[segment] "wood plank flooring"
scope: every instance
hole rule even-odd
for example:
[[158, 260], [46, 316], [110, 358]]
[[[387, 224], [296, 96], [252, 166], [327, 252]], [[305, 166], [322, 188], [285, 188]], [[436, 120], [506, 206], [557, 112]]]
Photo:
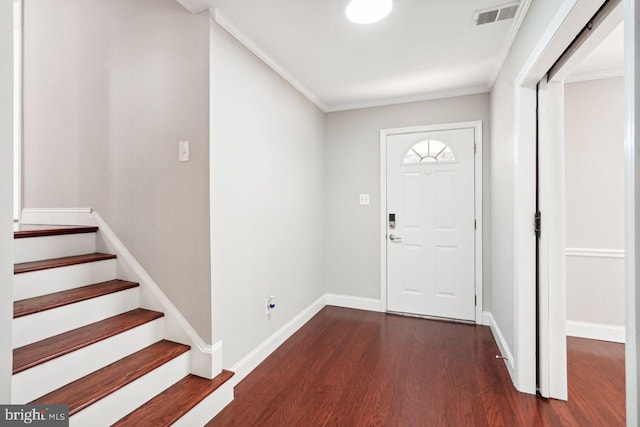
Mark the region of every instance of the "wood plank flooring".
[[624, 391], [624, 345], [569, 338], [569, 402], [547, 400], [516, 392], [503, 362], [495, 358], [498, 349], [488, 327], [424, 320], [327, 306], [243, 380], [235, 389], [235, 400], [207, 425], [210, 426], [514, 426], [623, 426], [625, 422]]

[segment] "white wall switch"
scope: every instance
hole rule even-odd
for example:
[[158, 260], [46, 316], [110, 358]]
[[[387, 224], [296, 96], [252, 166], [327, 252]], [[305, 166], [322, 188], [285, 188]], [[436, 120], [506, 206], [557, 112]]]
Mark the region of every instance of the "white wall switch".
[[188, 161], [190, 160], [190, 156], [189, 141], [180, 141], [179, 144], [179, 161], [181, 162]]
[[369, 205], [370, 203], [370, 195], [368, 194], [360, 194], [359, 197], [359, 201], [360, 205]]

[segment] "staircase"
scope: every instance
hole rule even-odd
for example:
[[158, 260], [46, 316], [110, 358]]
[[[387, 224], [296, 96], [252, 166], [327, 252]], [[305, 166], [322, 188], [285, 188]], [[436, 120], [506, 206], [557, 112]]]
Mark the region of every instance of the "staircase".
[[14, 234], [15, 243], [12, 401], [17, 404], [68, 404], [71, 426], [133, 426], [204, 425], [219, 409], [210, 396], [234, 374], [225, 370], [211, 380], [190, 374], [191, 351], [189, 346], [164, 339], [163, 313], [140, 308], [139, 283], [116, 279], [116, 255], [95, 252], [98, 227], [82, 226], [21, 226]]

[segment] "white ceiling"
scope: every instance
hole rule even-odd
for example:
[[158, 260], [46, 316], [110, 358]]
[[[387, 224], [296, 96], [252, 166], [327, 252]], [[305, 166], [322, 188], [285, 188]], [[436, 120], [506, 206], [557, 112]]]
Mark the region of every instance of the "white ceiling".
[[385, 20], [374, 24], [360, 25], [349, 22], [344, 13], [347, 0], [214, 0], [220, 23], [290, 81], [325, 111], [331, 111], [461, 94], [486, 92], [490, 89], [517, 30], [514, 25], [517, 18], [476, 27], [474, 23], [474, 12], [505, 4], [509, 0], [394, 0], [393, 10]]
[[566, 81], [571, 82], [618, 76], [623, 75], [624, 61], [624, 26], [621, 22], [580, 64], [576, 66], [572, 73]]

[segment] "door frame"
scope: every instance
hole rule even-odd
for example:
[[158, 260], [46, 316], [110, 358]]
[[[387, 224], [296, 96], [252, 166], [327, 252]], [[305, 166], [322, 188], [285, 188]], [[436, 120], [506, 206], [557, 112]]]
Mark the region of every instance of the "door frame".
[[483, 302], [483, 260], [482, 241], [483, 232], [482, 164], [483, 153], [482, 120], [429, 125], [384, 129], [380, 129], [380, 252], [380, 305], [382, 313], [387, 311], [387, 253], [386, 248], [387, 234], [386, 208], [387, 200], [387, 159], [386, 152], [388, 136], [414, 133], [466, 129], [470, 128], [474, 130], [475, 145], [476, 149], [474, 160], [474, 206], [476, 222], [476, 227], [474, 236], [475, 244], [474, 252], [475, 256], [475, 293], [476, 297], [475, 318], [475, 324], [482, 324]]
[[[560, 8], [549, 24], [537, 45], [525, 62], [515, 80], [514, 159], [514, 339], [515, 385], [517, 390], [536, 395], [536, 376], [538, 369], [536, 358], [536, 334], [538, 330], [536, 319], [536, 288], [535, 235], [533, 231], [533, 222], [535, 211], [536, 177], [536, 148], [537, 84], [548, 72], [579, 33], [603, 4], [605, 0], [568, 0]], [[545, 343], [547, 353], [550, 397], [566, 400], [566, 351], [562, 355], [563, 347], [559, 342], [563, 337], [556, 328], [555, 333], [540, 337]], [[558, 322], [564, 315], [564, 282], [560, 280], [561, 285], [547, 288], [547, 310], [550, 322], [547, 329], [561, 327]], [[625, 30], [630, 21], [627, 2], [625, 6]], [[547, 175], [557, 173], [552, 170], [540, 170], [541, 174]], [[545, 219], [543, 211], [542, 226], [544, 230]], [[628, 46], [625, 46], [625, 56], [628, 56]], [[625, 234], [630, 230], [625, 225]], [[627, 298], [629, 293], [627, 284]]]
[[23, 108], [22, 104], [23, 90], [22, 78], [23, 74], [23, 25], [24, 7], [23, 0], [13, 0], [13, 12], [14, 50], [14, 94], [13, 104], [14, 112], [14, 137], [13, 141], [14, 151], [14, 156], [13, 160], [14, 168], [14, 181], [13, 216], [14, 222], [20, 222], [21, 218], [22, 208], [22, 143], [23, 136], [22, 127], [22, 116]]

